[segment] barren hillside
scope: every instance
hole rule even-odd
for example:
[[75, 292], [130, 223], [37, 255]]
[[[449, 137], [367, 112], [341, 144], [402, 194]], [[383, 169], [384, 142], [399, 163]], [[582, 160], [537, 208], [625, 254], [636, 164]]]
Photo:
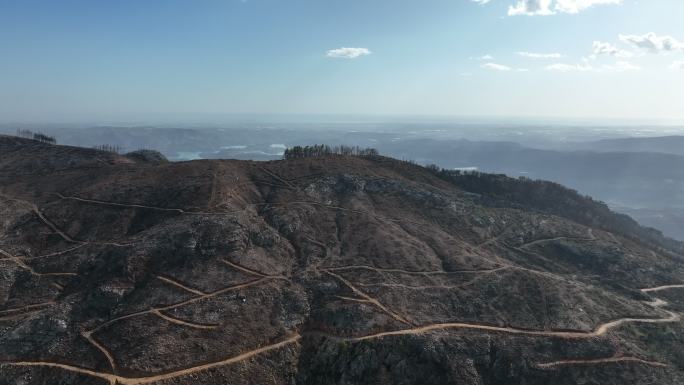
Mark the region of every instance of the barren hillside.
[[227, 161], [198, 161], [179, 163], [151, 163], [137, 158], [0, 136], [0, 384], [464, 384], [468, 385], [549, 384], [684, 384], [683, 264], [670, 245], [638, 241], [642, 232], [579, 219], [610, 217], [603, 213], [564, 214], [567, 202], [558, 201], [558, 209], [506, 201], [507, 197], [465, 187], [418, 166], [383, 157], [328, 157], [269, 162]]

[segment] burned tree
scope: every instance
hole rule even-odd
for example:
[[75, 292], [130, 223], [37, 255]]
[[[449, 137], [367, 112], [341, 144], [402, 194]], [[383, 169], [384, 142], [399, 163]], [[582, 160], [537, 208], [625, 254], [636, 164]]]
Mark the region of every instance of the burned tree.
[[283, 155], [284, 159], [292, 159], [316, 157], [335, 156], [376, 156], [379, 154], [377, 150], [372, 148], [361, 148], [357, 146], [345, 146], [343, 145], [339, 146], [317, 145], [310, 146], [297, 146], [286, 149]]

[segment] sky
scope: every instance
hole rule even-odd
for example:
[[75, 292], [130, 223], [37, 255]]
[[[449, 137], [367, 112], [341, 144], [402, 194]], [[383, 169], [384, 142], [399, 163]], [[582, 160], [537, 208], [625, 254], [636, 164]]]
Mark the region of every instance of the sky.
[[0, 0], [0, 122], [102, 121], [136, 119], [141, 117], [212, 116], [219, 114], [339, 114], [473, 116], [494, 118], [511, 117], [684, 121], [684, 0], [197, 0]]

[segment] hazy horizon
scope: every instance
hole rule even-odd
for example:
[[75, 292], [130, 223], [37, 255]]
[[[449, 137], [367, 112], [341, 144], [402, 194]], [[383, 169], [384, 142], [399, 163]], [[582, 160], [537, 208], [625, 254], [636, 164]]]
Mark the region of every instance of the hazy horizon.
[[91, 126], [95, 127], [108, 126], [134, 127], [139, 126], [185, 128], [210, 128], [238, 123], [299, 123], [304, 122], [314, 124], [330, 122], [341, 123], [414, 123], [435, 122], [460, 125], [497, 125], [514, 127], [519, 126], [539, 126], [562, 127], [572, 126], [583, 127], [617, 127], [634, 128], [643, 127], [684, 128], [684, 119], [646, 118], [611, 118], [532, 116], [480, 116], [437, 114], [350, 114], [328, 113], [249, 113], [209, 114], [169, 114], [132, 115], [128, 117], [112, 118], [101, 117], [81, 118], [48, 117], [41, 119], [0, 119], [0, 125], [7, 126], [16, 125], [17, 127], [33, 125], [82, 127]]

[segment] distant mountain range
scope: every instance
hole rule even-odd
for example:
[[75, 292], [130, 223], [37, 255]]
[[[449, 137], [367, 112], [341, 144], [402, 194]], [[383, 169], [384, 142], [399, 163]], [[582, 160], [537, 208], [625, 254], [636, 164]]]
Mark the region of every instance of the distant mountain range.
[[684, 155], [684, 136], [665, 136], [661, 137], [626, 138], [614, 139], [608, 139], [590, 142], [578, 143], [570, 147], [602, 152], [610, 151], [625, 152], [652, 152], [673, 154], [680, 155]]

